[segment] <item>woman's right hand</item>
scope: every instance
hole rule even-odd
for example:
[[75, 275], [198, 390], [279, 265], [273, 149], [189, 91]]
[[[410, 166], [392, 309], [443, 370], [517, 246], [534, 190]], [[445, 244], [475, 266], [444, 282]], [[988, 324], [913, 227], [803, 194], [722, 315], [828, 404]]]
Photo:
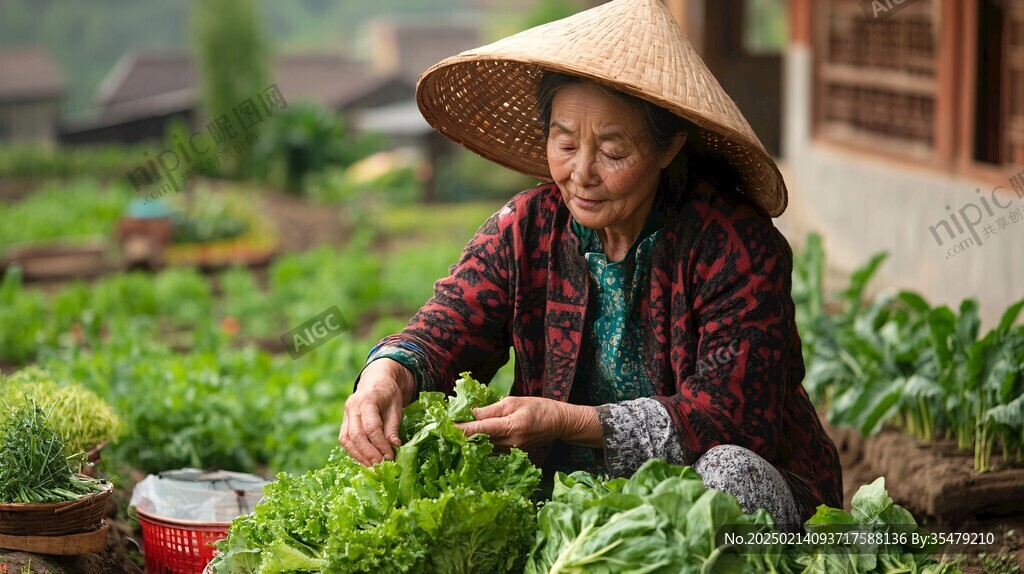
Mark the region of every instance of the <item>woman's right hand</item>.
[[392, 359], [382, 358], [373, 361], [363, 369], [357, 389], [345, 402], [343, 420], [339, 435], [339, 442], [352, 457], [365, 466], [370, 466], [380, 461], [394, 459], [393, 447], [400, 445], [399, 432], [403, 406], [410, 402], [415, 389], [415, 380], [412, 371]]

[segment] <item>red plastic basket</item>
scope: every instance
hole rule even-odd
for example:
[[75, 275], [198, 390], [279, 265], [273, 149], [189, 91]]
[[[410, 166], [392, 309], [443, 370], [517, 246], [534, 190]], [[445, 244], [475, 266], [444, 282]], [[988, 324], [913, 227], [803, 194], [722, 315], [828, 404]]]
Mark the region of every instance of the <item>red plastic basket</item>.
[[170, 519], [156, 516], [136, 508], [137, 515], [142, 529], [147, 574], [202, 574], [206, 565], [212, 560], [216, 550], [212, 543], [227, 537], [230, 522], [202, 522]]

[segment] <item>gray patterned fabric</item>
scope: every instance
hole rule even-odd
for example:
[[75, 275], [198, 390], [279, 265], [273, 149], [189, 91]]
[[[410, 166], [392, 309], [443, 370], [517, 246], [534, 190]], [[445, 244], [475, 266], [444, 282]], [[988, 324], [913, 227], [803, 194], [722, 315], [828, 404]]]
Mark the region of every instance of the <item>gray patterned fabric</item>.
[[743, 511], [749, 513], [759, 508], [766, 508], [780, 530], [790, 532], [800, 530], [799, 511], [788, 483], [777, 469], [760, 456], [745, 448], [734, 445], [719, 445], [711, 449], [701, 456], [694, 465], [694, 469], [704, 480], [706, 486], [724, 491], [736, 497]]
[[772, 517], [777, 527], [784, 531], [797, 531], [800, 527], [800, 513], [788, 483], [778, 469], [750, 450], [736, 445], [721, 445], [711, 448], [694, 462], [693, 454], [683, 452], [668, 414], [664, 407], [655, 399], [643, 398], [600, 406], [597, 410], [604, 434], [604, 450], [606, 470], [613, 477], [630, 475], [649, 459], [659, 457], [675, 464], [692, 464], [708, 488], [715, 488], [735, 496], [744, 512], [750, 513], [759, 508], [765, 508]]
[[675, 464], [691, 464], [694, 457], [683, 452], [671, 420], [664, 406], [653, 398], [638, 399], [603, 405], [597, 408], [603, 432], [606, 471], [613, 477], [629, 476], [649, 459], [659, 457]]

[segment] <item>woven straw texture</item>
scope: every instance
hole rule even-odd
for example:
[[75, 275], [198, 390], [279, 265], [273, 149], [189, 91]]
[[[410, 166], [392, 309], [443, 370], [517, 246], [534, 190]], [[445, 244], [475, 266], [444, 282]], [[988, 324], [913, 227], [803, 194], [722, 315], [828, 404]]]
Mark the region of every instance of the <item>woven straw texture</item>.
[[725, 157], [738, 172], [745, 186], [741, 190], [770, 216], [779, 216], [787, 206], [787, 190], [777, 167], [733, 101], [715, 79], [660, 0], [615, 0], [565, 19], [539, 26], [490, 44], [443, 60], [423, 73], [417, 85], [417, 104], [429, 124], [454, 142], [505, 167], [543, 180], [551, 180], [546, 158], [544, 133], [537, 120], [535, 91], [544, 70], [582, 76], [661, 106], [696, 124], [708, 149]]
[[106, 483], [102, 492], [91, 494], [77, 500], [57, 503], [28, 504], [24, 503], [0, 503], [0, 534], [19, 536], [58, 536], [83, 533], [93, 531], [100, 527], [106, 512], [106, 501], [113, 489], [112, 483]]

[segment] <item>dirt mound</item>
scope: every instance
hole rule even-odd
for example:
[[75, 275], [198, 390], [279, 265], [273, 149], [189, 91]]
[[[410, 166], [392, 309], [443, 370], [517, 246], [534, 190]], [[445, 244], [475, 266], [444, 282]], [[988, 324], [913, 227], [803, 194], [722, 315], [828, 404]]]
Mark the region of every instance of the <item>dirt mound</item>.
[[957, 524], [970, 520], [1024, 515], [1024, 468], [1007, 468], [985, 473], [974, 472], [972, 454], [958, 450], [954, 443], [942, 441], [926, 445], [897, 430], [886, 430], [874, 436], [862, 438], [856, 430], [826, 428], [836, 444], [844, 470], [844, 492], [847, 505], [859, 486], [879, 476], [886, 477], [886, 488], [895, 501], [911, 510], [917, 516], [928, 517], [945, 524]]

